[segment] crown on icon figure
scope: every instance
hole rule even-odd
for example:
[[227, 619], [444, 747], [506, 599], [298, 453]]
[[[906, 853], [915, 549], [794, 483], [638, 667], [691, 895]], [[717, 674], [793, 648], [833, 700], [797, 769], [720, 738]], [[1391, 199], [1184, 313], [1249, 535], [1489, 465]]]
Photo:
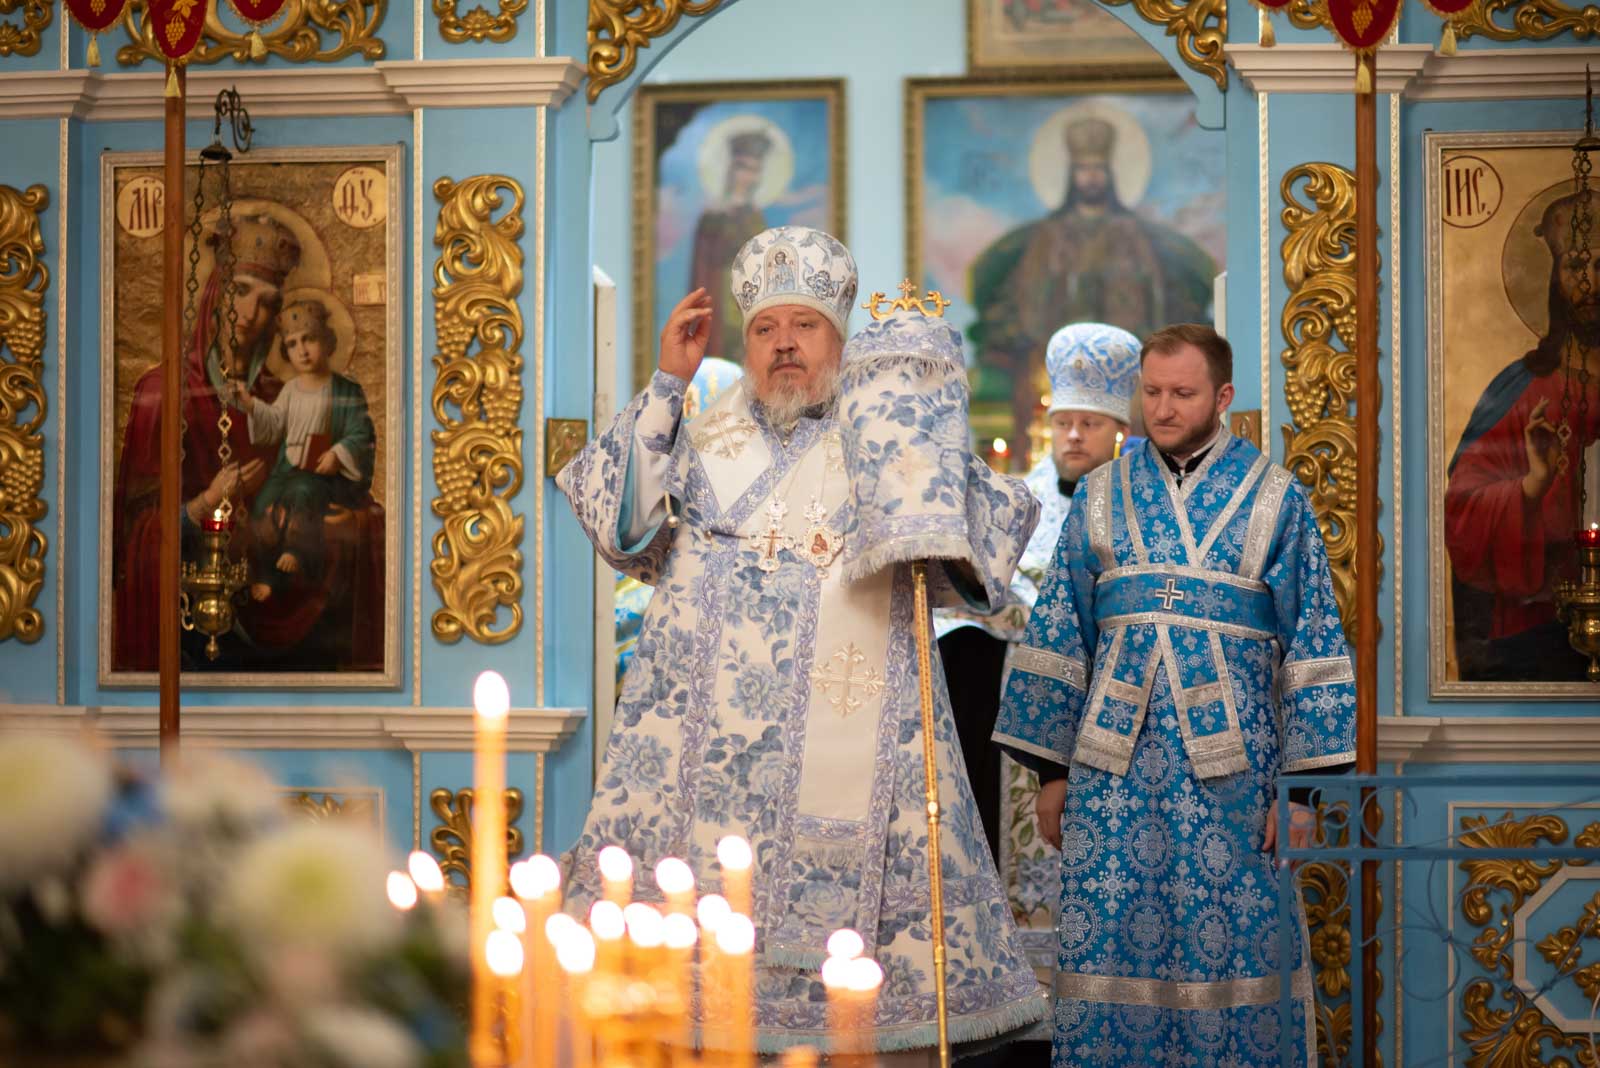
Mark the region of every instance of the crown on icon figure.
[[[289, 229], [270, 216], [264, 214], [257, 216], [245, 216], [231, 221], [232, 247], [237, 269], [279, 287], [300, 262], [301, 250], [298, 240]], [[209, 241], [214, 248], [228, 232], [220, 225]]]

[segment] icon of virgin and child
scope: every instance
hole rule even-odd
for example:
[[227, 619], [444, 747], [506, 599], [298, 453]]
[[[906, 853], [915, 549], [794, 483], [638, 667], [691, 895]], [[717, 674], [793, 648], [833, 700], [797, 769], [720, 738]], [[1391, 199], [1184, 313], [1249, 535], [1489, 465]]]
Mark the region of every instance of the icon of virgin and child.
[[[230, 551], [249, 562], [248, 593], [239, 600], [234, 630], [222, 638], [223, 655], [211, 662], [185, 637], [184, 670], [252, 672], [337, 672], [382, 670], [384, 628], [384, 514], [371, 494], [378, 442], [365, 389], [345, 373], [356, 340], [351, 312], [329, 288], [301, 285], [302, 240], [279, 211], [235, 216], [231, 228], [235, 266], [231, 314], [220, 314], [225, 303], [219, 271], [212, 270], [202, 289], [184, 355], [182, 518], [185, 558], [192, 560], [202, 521], [230, 501], [236, 523]], [[135, 385], [113, 497], [114, 671], [152, 671], [157, 666], [156, 565], [159, 536], [160, 367], [146, 372]], [[213, 252], [227, 236], [218, 226], [206, 238]], [[231, 453], [225, 460], [219, 452], [224, 433]], [[221, 344], [232, 322], [231, 344]]]

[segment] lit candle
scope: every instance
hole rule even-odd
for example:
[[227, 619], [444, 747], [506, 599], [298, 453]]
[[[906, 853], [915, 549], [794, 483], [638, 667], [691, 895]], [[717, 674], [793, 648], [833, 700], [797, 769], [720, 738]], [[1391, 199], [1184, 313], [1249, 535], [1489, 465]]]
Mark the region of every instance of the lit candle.
[[559, 867], [550, 857], [540, 854], [513, 865], [510, 871], [511, 886], [526, 913], [524, 944], [526, 962], [521, 985], [520, 1009], [522, 1021], [521, 1064], [528, 1068], [542, 1068], [555, 1064], [558, 1013], [556, 969], [552, 938], [548, 932], [550, 921], [559, 914], [575, 927], [576, 923], [558, 912], [561, 874]]
[[408, 858], [408, 871], [411, 879], [422, 896], [430, 905], [437, 905], [442, 899], [445, 888], [443, 873], [434, 857], [428, 853], [420, 850], [411, 852]]
[[848, 973], [847, 983], [852, 1004], [853, 1031], [858, 1049], [864, 1058], [871, 1058], [871, 1043], [868, 1037], [872, 1032], [875, 1021], [875, 1010], [877, 994], [883, 979], [883, 973], [879, 963], [869, 958], [860, 957], [847, 961]]
[[668, 956], [673, 1000], [675, 1004], [668, 1009], [669, 1018], [679, 1021], [674, 1040], [686, 1057], [692, 1043], [691, 1020], [690, 1016], [694, 950], [700, 935], [698, 926], [689, 914], [674, 913], [666, 916], [663, 922], [663, 934]]
[[524, 956], [521, 941], [517, 934], [507, 930], [496, 928], [486, 938], [484, 956], [490, 971], [501, 978], [509, 978], [517, 976], [523, 969]]
[[471, 895], [470, 927], [473, 951], [473, 992], [469, 1051], [473, 1068], [483, 1068], [503, 1064], [504, 1058], [494, 1033], [500, 984], [486, 958], [489, 934], [493, 931], [493, 906], [505, 890], [507, 862], [505, 796], [505, 739], [510, 700], [505, 680], [496, 672], [485, 671], [476, 680], [473, 697], [476, 711], [474, 799], [472, 808]]
[[634, 867], [632, 859], [623, 848], [613, 845], [602, 848], [597, 855], [597, 864], [602, 878], [604, 899], [624, 907], [632, 899]]
[[701, 933], [700, 948], [700, 970], [703, 1011], [707, 1028], [719, 1030], [726, 1026], [728, 1015], [726, 1000], [726, 988], [723, 984], [715, 933], [731, 913], [727, 900], [717, 893], [701, 897], [697, 905], [697, 914]]
[[1578, 542], [1580, 546], [1588, 547], [1593, 546], [1600, 546], [1600, 522], [1591, 522], [1587, 527], [1578, 532]]
[[588, 1068], [592, 1062], [593, 1042], [584, 997], [586, 985], [592, 976], [597, 957], [597, 944], [590, 932], [562, 913], [552, 917], [546, 928], [556, 952], [557, 959], [571, 994], [570, 1002], [572, 1010], [567, 1016], [569, 1023], [569, 1055], [566, 1062], [573, 1068]]
[[723, 967], [729, 1012], [727, 1034], [729, 1054], [727, 1062], [730, 1068], [747, 1068], [754, 1063], [753, 953], [755, 942], [755, 927], [747, 916], [734, 912], [721, 922], [716, 933], [718, 955]]
[[202, 529], [207, 532], [216, 532], [226, 530], [228, 524], [222, 510], [219, 506], [211, 516], [205, 517], [202, 521]]
[[753, 915], [751, 895], [751, 877], [752, 855], [748, 840], [738, 836], [726, 836], [717, 843], [717, 853], [722, 875], [722, 893], [733, 912], [748, 917]]
[[694, 893], [696, 888], [695, 876], [689, 865], [681, 859], [669, 857], [660, 861], [655, 870], [656, 881], [665, 898], [668, 913], [693, 916], [695, 909]]
[[602, 900], [592, 906], [589, 918], [589, 927], [597, 944], [595, 968], [602, 978], [610, 978], [621, 972], [623, 964], [623, 940], [626, 933], [626, 924], [622, 908], [614, 902]]
[[820, 972], [827, 996], [829, 1040], [827, 1051], [832, 1062], [846, 1062], [855, 1054], [853, 1003], [850, 993], [850, 958], [829, 955]]
[[404, 873], [392, 870], [387, 877], [386, 888], [388, 899], [395, 908], [403, 912], [411, 910], [418, 902], [418, 888], [412, 879]]

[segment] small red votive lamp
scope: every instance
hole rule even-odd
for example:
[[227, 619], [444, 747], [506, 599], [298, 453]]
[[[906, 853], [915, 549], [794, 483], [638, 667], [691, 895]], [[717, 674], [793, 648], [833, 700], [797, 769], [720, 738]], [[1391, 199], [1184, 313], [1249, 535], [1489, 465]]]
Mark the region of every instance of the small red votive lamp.
[[1600, 521], [1579, 530], [1577, 534], [1577, 542], [1580, 547], [1593, 547], [1600, 546]]
[[206, 532], [218, 532], [228, 529], [229, 523], [219, 507], [212, 515], [205, 517], [202, 521], [202, 529]]

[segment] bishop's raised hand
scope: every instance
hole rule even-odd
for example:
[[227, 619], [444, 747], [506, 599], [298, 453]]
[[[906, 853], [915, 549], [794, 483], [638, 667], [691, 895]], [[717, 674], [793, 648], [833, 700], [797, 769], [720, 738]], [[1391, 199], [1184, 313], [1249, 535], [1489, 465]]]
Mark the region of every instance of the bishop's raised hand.
[[705, 288], [697, 288], [682, 299], [673, 309], [662, 332], [660, 342], [659, 369], [687, 381], [692, 380], [707, 352], [711, 333], [712, 298]]

